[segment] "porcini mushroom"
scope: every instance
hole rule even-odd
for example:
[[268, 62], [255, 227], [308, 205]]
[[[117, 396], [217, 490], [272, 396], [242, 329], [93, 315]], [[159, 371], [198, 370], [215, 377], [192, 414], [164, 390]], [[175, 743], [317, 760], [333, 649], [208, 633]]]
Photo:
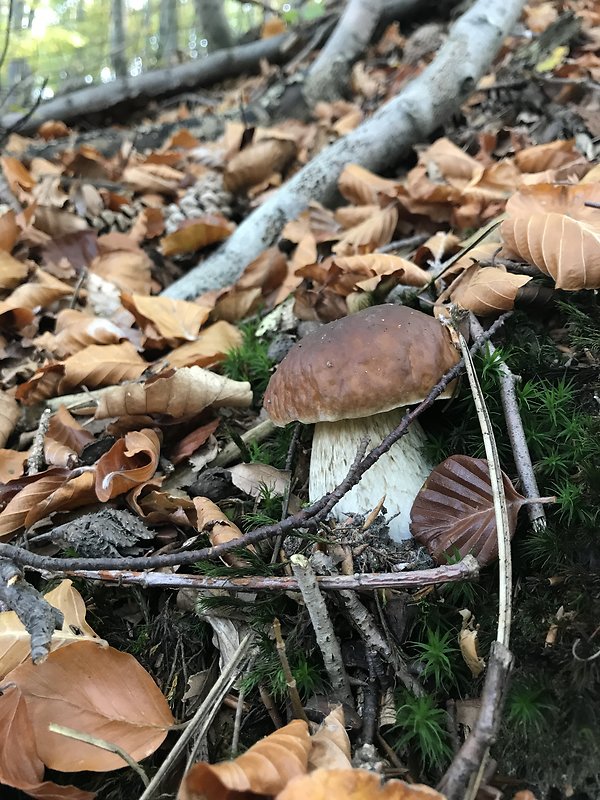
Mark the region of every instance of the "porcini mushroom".
[[[285, 357], [270, 380], [263, 405], [276, 425], [282, 426], [294, 421], [315, 424], [310, 467], [309, 495], [312, 502], [330, 491], [345, 477], [356, 456], [358, 445], [365, 436], [374, 447], [398, 424], [406, 412], [406, 406], [420, 402], [448, 369], [457, 363], [459, 356], [443, 326], [434, 318], [410, 308], [386, 304], [372, 307], [330, 323], [300, 340]], [[334, 507], [333, 514], [340, 520], [350, 513], [369, 513], [384, 495], [386, 509], [390, 517], [390, 536], [396, 540], [409, 538], [410, 507], [433, 467], [422, 452], [427, 438], [419, 422], [414, 422], [406, 434], [364, 474], [360, 482]], [[450, 388], [441, 396], [450, 397]]]

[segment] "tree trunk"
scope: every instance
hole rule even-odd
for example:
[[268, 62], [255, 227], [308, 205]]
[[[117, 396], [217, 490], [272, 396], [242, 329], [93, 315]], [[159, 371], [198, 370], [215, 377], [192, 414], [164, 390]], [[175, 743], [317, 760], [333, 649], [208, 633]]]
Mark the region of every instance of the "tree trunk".
[[12, 0], [12, 5], [11, 22], [10, 26], [12, 31], [21, 31], [25, 8], [25, 4], [24, 0]]
[[117, 77], [125, 77], [128, 73], [128, 66], [126, 52], [125, 17], [124, 8], [124, 0], [111, 0], [110, 39], [111, 59], [114, 72]]
[[316, 102], [320, 100], [332, 101], [343, 95], [347, 88], [352, 65], [365, 50], [377, 25], [384, 6], [383, 0], [348, 0], [346, 7], [334, 31], [309, 70], [303, 89], [304, 98], [309, 108], [313, 108]]
[[233, 44], [233, 37], [224, 9], [224, 3], [220, 0], [195, 0], [195, 9], [197, 30], [199, 38], [208, 40], [208, 51], [213, 51], [231, 47]]
[[166, 296], [189, 299], [210, 290], [233, 284], [240, 276], [247, 265], [275, 241], [286, 222], [295, 217], [314, 200], [325, 203], [331, 200], [336, 189], [338, 177], [347, 164], [356, 163], [374, 171], [389, 170], [412, 144], [427, 139], [428, 135], [446, 119], [475, 88], [520, 14], [525, 0], [476, 0], [472, 7], [456, 22], [434, 61], [398, 95], [383, 106], [369, 119], [345, 137], [326, 148], [247, 218], [219, 250], [163, 292]]
[[177, 0], [160, 0], [159, 11], [159, 31], [160, 59], [164, 64], [171, 65], [175, 63], [178, 43], [178, 29], [177, 6]]

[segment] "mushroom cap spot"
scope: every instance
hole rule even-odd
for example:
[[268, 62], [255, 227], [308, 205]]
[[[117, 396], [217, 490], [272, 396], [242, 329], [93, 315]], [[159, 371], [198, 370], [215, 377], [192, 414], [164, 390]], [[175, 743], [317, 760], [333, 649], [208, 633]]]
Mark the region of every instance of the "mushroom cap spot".
[[[438, 320], [409, 307], [387, 304], [372, 307], [327, 324], [300, 340], [285, 357], [270, 380], [264, 399], [264, 407], [275, 424], [284, 425], [293, 421], [308, 423], [365, 417], [401, 406], [421, 402], [446, 371], [458, 362], [459, 356], [447, 332]], [[451, 396], [451, 388], [442, 396]]]

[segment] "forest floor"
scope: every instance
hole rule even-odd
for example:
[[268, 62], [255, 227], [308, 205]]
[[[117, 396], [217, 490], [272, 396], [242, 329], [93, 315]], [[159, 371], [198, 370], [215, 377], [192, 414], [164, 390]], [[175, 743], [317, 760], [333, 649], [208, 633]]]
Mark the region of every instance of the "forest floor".
[[[1, 798], [175, 798], [187, 799], [231, 797], [378, 796], [361, 768], [417, 786], [412, 793], [389, 783], [390, 798], [452, 797], [448, 775], [480, 712], [490, 650], [499, 636], [514, 656], [509, 680], [503, 679], [491, 707], [502, 719], [483, 766], [477, 798], [593, 799], [600, 796], [600, 305], [600, 13], [592, 1], [532, 3], [476, 90], [433, 135], [380, 175], [350, 163], [339, 174], [337, 198], [326, 206], [315, 202], [284, 226], [235, 283], [184, 301], [160, 293], [206, 258], [323, 149], [356, 128], [428, 66], [446, 37], [446, 21], [392, 23], [354, 66], [347, 98], [316, 104], [312, 119], [253, 125], [248, 108], [283, 75], [275, 66], [153, 110], [143, 124], [167, 136], [153, 149], [140, 149], [130, 120], [117, 119], [106, 135], [119, 146], [109, 153], [100, 143], [107, 132], [88, 132], [85, 145], [60, 121], [46, 123], [36, 138], [11, 135], [0, 158], [5, 181], [0, 239], [0, 602], [0, 658], [3, 680], [0, 717], [9, 737], [0, 748]], [[294, 422], [275, 428], [262, 405], [265, 390], [280, 361], [307, 335], [320, 338], [322, 325], [390, 302], [447, 321], [478, 345], [473, 359], [504, 479], [490, 480], [475, 387], [463, 373], [450, 399], [416, 409], [427, 438], [423, 455], [433, 471], [412, 510], [411, 539], [398, 543], [387, 536], [396, 485], [345, 515], [308, 493], [313, 426]], [[327, 490], [363, 475], [373, 439], [338, 469]], [[383, 371], [426, 359], [418, 340], [407, 350], [374, 352]], [[200, 116], [226, 119], [221, 138], [201, 141], [193, 132]], [[328, 782], [321, 770], [352, 770], [357, 785]], [[355, 348], [347, 345], [337, 370], [346, 384]], [[256, 745], [255, 758], [211, 770]], [[144, 770], [131, 768], [105, 744], [117, 745]], [[170, 766], [160, 784], [142, 787], [164, 765]], [[509, 507], [501, 526], [496, 511], [503, 491]], [[423, 390], [441, 391], [442, 369]], [[199, 767], [185, 768], [192, 741]], [[47, 731], [52, 722], [74, 730], [70, 735]], [[493, 347], [479, 338], [494, 322]], [[281, 744], [271, 737], [294, 719]], [[512, 626], [497, 627], [509, 604]], [[365, 397], [378, 393], [370, 379], [363, 387]], [[305, 378], [287, 400], [303, 393]]]

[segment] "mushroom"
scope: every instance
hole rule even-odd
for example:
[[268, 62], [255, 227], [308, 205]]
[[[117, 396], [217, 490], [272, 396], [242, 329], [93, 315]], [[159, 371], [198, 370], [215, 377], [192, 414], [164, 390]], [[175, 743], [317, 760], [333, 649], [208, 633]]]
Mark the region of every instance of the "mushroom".
[[[399, 424], [406, 411], [405, 407], [422, 401], [444, 373], [458, 362], [459, 358], [447, 332], [435, 318], [407, 307], [386, 304], [372, 307], [330, 323], [300, 340], [285, 357], [271, 378], [265, 394], [264, 407], [275, 424], [281, 427], [293, 421], [315, 424], [310, 467], [309, 496], [312, 502], [330, 491], [345, 477], [356, 456], [359, 444], [366, 436], [374, 446]], [[417, 494], [433, 468], [423, 453], [426, 437], [419, 423], [414, 421], [406, 434], [365, 473], [358, 484], [339, 501], [333, 512], [338, 520], [355, 513], [368, 514], [384, 495], [386, 508], [390, 516], [390, 536], [396, 541], [409, 538], [410, 509]], [[449, 397], [453, 391], [449, 387], [442, 396]]]

